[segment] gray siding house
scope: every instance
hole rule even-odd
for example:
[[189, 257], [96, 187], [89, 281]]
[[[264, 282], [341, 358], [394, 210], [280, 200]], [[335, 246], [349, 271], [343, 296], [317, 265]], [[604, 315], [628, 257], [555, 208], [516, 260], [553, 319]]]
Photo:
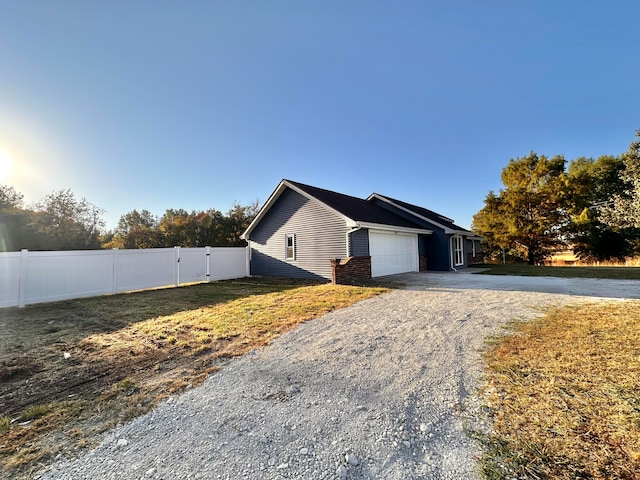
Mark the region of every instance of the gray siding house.
[[480, 238], [469, 231], [455, 225], [453, 221], [434, 212], [374, 193], [367, 200], [287, 180], [282, 180], [242, 236], [249, 244], [251, 255], [251, 274], [256, 275], [333, 280], [337, 284], [341, 278], [349, 282], [353, 280], [427, 269], [440, 270], [463, 268], [471, 263], [482, 260], [479, 245]]

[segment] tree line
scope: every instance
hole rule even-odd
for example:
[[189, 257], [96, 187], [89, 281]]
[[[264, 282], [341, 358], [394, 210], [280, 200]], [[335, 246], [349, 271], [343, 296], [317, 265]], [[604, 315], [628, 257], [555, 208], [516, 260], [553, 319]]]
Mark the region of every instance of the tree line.
[[115, 229], [107, 232], [103, 218], [104, 210], [92, 204], [84, 198], [77, 199], [71, 190], [54, 191], [35, 204], [25, 206], [23, 195], [10, 185], [0, 185], [0, 251], [39, 250], [79, 250], [109, 248], [121, 248], [132, 249], [139, 248], [217, 246], [242, 246], [246, 244], [240, 237], [258, 212], [259, 206], [257, 201], [248, 205], [234, 204], [226, 214], [212, 208], [205, 211], [187, 211], [183, 209], [168, 209], [160, 218], [146, 210], [133, 210], [121, 216]]
[[550, 158], [532, 152], [527, 156], [513, 159], [503, 168], [501, 178], [504, 187], [497, 193], [490, 191], [484, 201], [484, 207], [473, 216], [472, 230], [485, 239], [485, 255], [492, 258], [503, 258], [508, 254], [511, 258], [525, 260], [530, 264], [541, 262], [553, 252], [563, 248], [572, 248], [579, 258], [588, 261], [617, 260], [640, 254], [640, 129], [627, 151], [619, 156], [602, 156], [596, 159], [583, 157], [567, 162], [562, 154]]

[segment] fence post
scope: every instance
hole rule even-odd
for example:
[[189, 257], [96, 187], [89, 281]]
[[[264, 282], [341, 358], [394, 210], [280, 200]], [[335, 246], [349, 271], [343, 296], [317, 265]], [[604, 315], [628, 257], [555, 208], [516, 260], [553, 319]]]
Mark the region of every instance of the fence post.
[[19, 284], [18, 293], [18, 308], [24, 308], [26, 304], [26, 281], [27, 269], [28, 249], [22, 249], [21, 253], [19, 269], [19, 276], [18, 280]]
[[175, 267], [175, 285], [177, 288], [180, 284], [180, 249], [179, 245], [174, 247], [175, 261], [174, 263]]
[[118, 279], [117, 276], [117, 262], [118, 248], [113, 248], [112, 253], [113, 251], [112, 258], [112, 294], [114, 294], [118, 293], [117, 284]]
[[206, 282], [210, 282], [210, 277], [211, 271], [210, 273], [211, 247], [206, 245], [205, 250], [205, 257], [206, 255], [205, 264], [205, 278]]
[[246, 274], [245, 276], [249, 277], [250, 275], [250, 268], [251, 252], [250, 245], [245, 246], [245, 270]]

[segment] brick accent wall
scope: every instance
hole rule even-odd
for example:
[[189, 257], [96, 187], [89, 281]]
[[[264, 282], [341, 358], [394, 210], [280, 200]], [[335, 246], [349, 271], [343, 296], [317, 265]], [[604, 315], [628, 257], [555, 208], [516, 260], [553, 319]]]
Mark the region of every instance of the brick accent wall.
[[332, 284], [355, 285], [363, 284], [371, 279], [371, 256], [359, 256], [357, 257], [350, 257], [343, 259], [330, 259], [332, 270]]
[[420, 272], [428, 270], [427, 269], [427, 257], [424, 255], [420, 255], [419, 258], [419, 270]]

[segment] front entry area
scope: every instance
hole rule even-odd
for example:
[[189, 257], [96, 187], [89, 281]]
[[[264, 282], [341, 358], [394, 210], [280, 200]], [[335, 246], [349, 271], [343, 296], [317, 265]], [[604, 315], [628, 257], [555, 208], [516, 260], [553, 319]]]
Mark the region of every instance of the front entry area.
[[418, 271], [418, 239], [417, 234], [410, 234], [373, 230], [369, 230], [369, 250], [371, 258], [371, 271], [372, 277], [376, 277], [401, 273]]

